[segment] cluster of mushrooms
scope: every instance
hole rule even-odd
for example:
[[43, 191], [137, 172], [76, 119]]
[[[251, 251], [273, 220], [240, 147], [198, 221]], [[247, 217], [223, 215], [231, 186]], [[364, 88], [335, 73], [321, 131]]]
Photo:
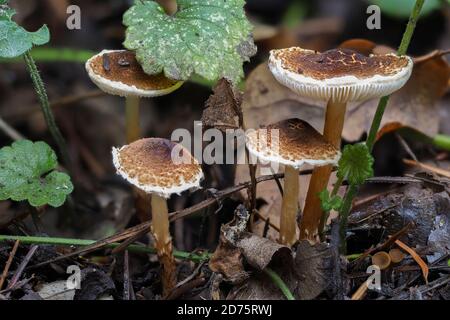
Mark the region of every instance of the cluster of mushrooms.
[[[306, 122], [299, 119], [290, 119], [270, 125], [247, 134], [247, 148], [252, 155], [263, 161], [276, 162], [285, 167], [284, 189], [280, 225], [280, 243], [291, 246], [300, 238], [316, 242], [319, 225], [323, 216], [318, 193], [327, 187], [332, 170], [340, 158], [340, 147], [347, 102], [362, 101], [389, 95], [402, 87], [410, 77], [413, 63], [409, 57], [390, 54], [368, 57], [347, 49], [335, 49], [323, 53], [297, 48], [272, 50], [268, 64], [275, 78], [282, 84], [302, 96], [328, 102], [323, 136]], [[173, 142], [159, 138], [141, 139], [139, 129], [139, 99], [145, 97], [149, 98], [169, 94], [181, 86], [182, 82], [168, 79], [161, 75], [148, 75], [144, 73], [133, 52], [123, 50], [103, 51], [86, 62], [87, 72], [94, 83], [105, 92], [126, 98], [127, 146], [113, 149], [113, 161], [118, 173], [131, 184], [140, 190], [151, 195], [152, 225], [151, 231], [162, 268], [163, 293], [167, 295], [176, 283], [176, 267], [170, 233], [167, 200], [171, 195], [199, 188], [203, 173], [197, 160], [185, 149]], [[299, 170], [304, 164], [314, 167], [302, 218], [298, 220], [299, 212]], [[172, 160], [172, 152], [176, 146], [182, 153], [186, 163], [176, 165]], [[271, 128], [278, 132], [277, 147], [271, 146]], [[296, 234], [298, 224], [300, 231], [300, 237]]]

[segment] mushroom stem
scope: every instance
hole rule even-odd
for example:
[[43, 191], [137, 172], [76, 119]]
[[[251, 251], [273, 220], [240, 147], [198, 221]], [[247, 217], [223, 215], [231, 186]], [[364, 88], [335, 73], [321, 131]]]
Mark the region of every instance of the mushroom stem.
[[152, 208], [152, 224], [151, 231], [155, 240], [155, 246], [159, 260], [162, 266], [162, 276], [163, 296], [167, 296], [176, 285], [176, 266], [173, 254], [172, 239], [170, 235], [170, 228], [168, 211], [167, 200], [153, 193], [151, 202]]
[[[314, 169], [309, 186], [302, 220], [300, 226], [300, 239], [307, 239], [313, 241], [316, 239], [320, 231], [319, 228], [323, 214], [319, 193], [326, 188], [327, 188], [329, 179], [331, 175], [333, 167], [331, 166], [325, 166]], [[346, 103], [338, 103], [330, 100], [327, 105], [324, 130], [324, 138], [330, 143], [340, 149], [341, 137], [343, 129], [346, 111]]]
[[284, 186], [284, 192], [282, 204], [282, 209], [280, 221], [280, 243], [290, 246], [294, 244], [297, 240], [296, 233], [296, 222], [299, 205], [298, 206], [299, 186], [299, 170], [294, 168], [295, 167], [287, 166], [285, 167]]
[[139, 112], [140, 98], [135, 96], [128, 96], [126, 99], [126, 133], [127, 143], [131, 143], [139, 139], [140, 139], [140, 133]]

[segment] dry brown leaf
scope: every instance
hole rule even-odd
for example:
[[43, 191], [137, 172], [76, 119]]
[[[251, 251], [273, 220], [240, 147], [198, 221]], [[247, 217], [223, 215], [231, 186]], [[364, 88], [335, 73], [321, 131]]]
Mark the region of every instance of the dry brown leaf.
[[241, 112], [241, 94], [234, 90], [231, 83], [225, 79], [221, 79], [214, 88], [214, 94], [207, 100], [201, 121], [205, 127], [216, 128], [222, 130], [239, 128], [239, 119]]
[[286, 264], [292, 264], [292, 255], [291, 250], [287, 247], [265, 238], [260, 237], [254, 234], [245, 232], [241, 237], [236, 243], [236, 244], [242, 251], [246, 261], [254, 268], [261, 271], [265, 269], [274, 259], [281, 261]]
[[420, 267], [422, 271], [425, 280], [427, 284], [428, 282], [429, 269], [427, 265], [419, 255], [411, 248], [399, 240], [396, 240], [395, 243], [402, 249], [409, 253], [418, 264]]
[[244, 119], [247, 127], [254, 128], [291, 118], [300, 118], [308, 122], [317, 129], [321, 129], [323, 125], [324, 109], [325, 105], [324, 103], [301, 97], [289, 89], [283, 86], [277, 82], [270, 71], [266, 61], [252, 71], [246, 82], [246, 88], [243, 99], [242, 107], [244, 114]]
[[228, 242], [223, 236], [221, 236], [219, 244], [217, 248], [209, 262], [209, 267], [213, 272], [221, 274], [225, 280], [230, 282], [234, 284], [241, 283], [249, 277], [249, 274], [244, 270], [243, 257], [241, 250], [230, 244]]
[[[415, 58], [415, 63], [412, 75], [410, 79], [404, 87], [392, 95], [382, 121], [379, 138], [385, 133], [405, 127], [411, 127], [429, 136], [433, 136], [437, 134], [439, 130], [439, 110], [440, 106], [437, 103], [447, 90], [447, 84], [450, 78], [450, 67], [442, 55], [431, 53], [421, 57]], [[378, 100], [371, 100], [366, 102], [358, 104], [352, 104], [349, 108], [343, 134], [344, 139], [351, 141], [356, 141], [369, 129], [378, 104]], [[389, 52], [389, 48], [378, 46], [374, 48], [374, 52], [380, 53], [381, 49]], [[367, 50], [367, 46], [363, 50]]]
[[336, 260], [331, 247], [325, 243], [321, 243], [311, 244], [309, 241], [305, 240], [299, 243], [295, 260], [296, 269], [298, 274], [298, 280], [297, 295], [303, 300], [309, 300], [314, 299], [324, 291], [333, 286], [333, 272], [335, 267], [334, 262]]

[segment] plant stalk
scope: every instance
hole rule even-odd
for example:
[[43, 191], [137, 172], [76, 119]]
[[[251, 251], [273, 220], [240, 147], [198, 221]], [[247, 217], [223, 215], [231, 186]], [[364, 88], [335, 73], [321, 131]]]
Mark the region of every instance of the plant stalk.
[[299, 192], [299, 170], [294, 168], [290, 166], [285, 166], [284, 187], [284, 193], [282, 203], [282, 208], [280, 220], [280, 237], [279, 242], [284, 245], [291, 246], [297, 241], [296, 232], [298, 208], [299, 208], [298, 202]]
[[[349, 188], [344, 199], [344, 202], [340, 214], [340, 229], [341, 253], [345, 255], [346, 249], [346, 235], [347, 223], [353, 200], [357, 193], [360, 186], [351, 185]], [[409, 21], [397, 53], [399, 55], [405, 55], [408, 49], [425, 0], [416, 0], [415, 5], [410, 16]], [[380, 99], [366, 142], [367, 146], [371, 152], [373, 149], [385, 110], [389, 101], [389, 96]]]
[[[83, 247], [91, 245], [97, 242], [94, 240], [73, 239], [65, 238], [41, 237], [17, 236], [10, 236], [0, 235], [0, 242], [11, 241], [15, 241], [19, 240], [21, 244], [51, 245], [62, 246], [76, 246]], [[190, 260], [194, 262], [201, 262], [206, 260], [210, 258], [211, 254], [205, 254], [205, 256], [194, 254], [188, 252], [178, 251], [174, 250], [173, 253], [175, 258], [179, 259]], [[130, 252], [137, 253], [156, 254], [156, 249], [147, 247], [148, 246], [130, 244], [126, 249]], [[107, 245], [106, 244], [105, 248], [114, 249], [122, 245], [121, 243], [111, 243]]]
[[44, 83], [40, 75], [34, 60], [31, 55], [29, 51], [24, 54], [24, 59], [29, 73], [32, 80], [35, 91], [38, 97], [42, 112], [47, 125], [50, 132], [54, 140], [57, 145], [59, 152], [66, 167], [70, 168], [70, 159], [67, 151], [67, 147], [64, 139], [57, 125], [53, 114], [50, 105]]
[[126, 135], [127, 143], [129, 144], [136, 141], [140, 139], [141, 135], [140, 130], [140, 98], [135, 96], [130, 96], [126, 98]]
[[272, 280], [282, 292], [287, 299], [288, 300], [295, 300], [295, 298], [290, 290], [286, 284], [276, 272], [269, 268], [265, 268], [264, 271]]
[[170, 233], [170, 227], [167, 203], [167, 200], [153, 193], [152, 198], [152, 224], [151, 231], [155, 240], [155, 246], [162, 268], [162, 275], [163, 295], [166, 296], [172, 291], [176, 284], [176, 266], [173, 252], [172, 239]]
[[[309, 186], [302, 220], [300, 224], [300, 239], [307, 239], [314, 242], [321, 230], [319, 230], [322, 218], [324, 215], [321, 206], [321, 202], [318, 194], [327, 187], [334, 166], [322, 166], [314, 169]], [[324, 136], [326, 140], [340, 150], [341, 138], [345, 120], [346, 108], [346, 103], [337, 103], [330, 100], [328, 103], [325, 117]]]

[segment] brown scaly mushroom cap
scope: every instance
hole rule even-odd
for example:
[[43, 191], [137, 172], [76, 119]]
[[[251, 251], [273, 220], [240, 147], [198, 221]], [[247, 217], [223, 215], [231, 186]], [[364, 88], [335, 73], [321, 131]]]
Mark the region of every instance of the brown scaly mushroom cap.
[[[121, 148], [113, 148], [113, 162], [119, 175], [138, 188], [150, 194], [157, 194], [164, 198], [168, 198], [173, 194], [179, 194], [187, 190], [196, 189], [200, 188], [200, 183], [203, 178], [203, 173], [197, 160], [188, 151], [180, 145], [169, 140], [157, 138], [148, 138], [139, 140]], [[183, 163], [175, 163], [172, 159], [172, 151], [177, 155], [182, 154], [183, 159]]]
[[166, 78], [163, 74], [155, 75], [149, 75], [145, 73], [140, 65], [137, 61], [133, 52], [124, 50], [104, 50], [87, 61], [85, 66], [89, 76], [94, 83], [102, 90], [107, 93], [113, 95], [118, 95], [124, 97], [130, 96], [147, 97], [155, 97], [169, 94], [182, 86], [183, 82], [173, 80]]
[[[311, 125], [304, 121], [299, 119], [289, 119], [265, 127], [254, 131], [250, 131], [247, 135], [247, 146], [250, 153], [256, 157], [267, 162], [274, 162], [294, 167], [299, 168], [305, 164], [316, 166], [333, 165], [337, 164], [342, 153], [332, 145], [325, 141], [322, 135], [314, 129]], [[279, 143], [277, 145], [277, 139], [272, 139], [272, 130], [276, 129], [279, 135], [278, 139]], [[274, 130], [273, 134], [278, 134]]]
[[384, 55], [373, 55], [367, 56], [349, 49], [334, 49], [322, 53], [295, 47], [271, 51], [269, 62], [269, 67], [277, 81], [300, 95], [314, 99], [344, 103], [352, 101], [363, 101], [388, 95], [403, 87], [410, 77], [413, 69], [413, 60], [407, 56], [398, 56], [392, 53]]

